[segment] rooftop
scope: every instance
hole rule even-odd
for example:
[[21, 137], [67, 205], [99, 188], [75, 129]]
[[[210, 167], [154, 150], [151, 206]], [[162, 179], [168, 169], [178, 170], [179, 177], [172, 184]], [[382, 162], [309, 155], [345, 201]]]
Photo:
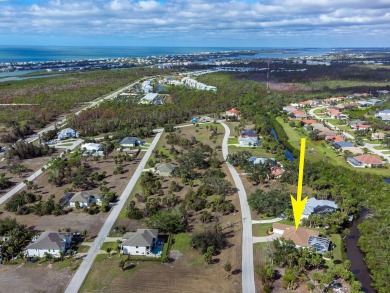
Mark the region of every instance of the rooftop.
[[122, 242], [122, 246], [141, 246], [143, 247], [148, 246], [152, 246], [153, 241], [153, 237], [156, 241], [158, 237], [158, 230], [156, 229], [139, 229], [135, 232], [129, 232], [125, 234], [124, 234], [123, 238], [126, 239]]
[[313, 198], [308, 198], [306, 205], [303, 212], [304, 215], [311, 215], [312, 213], [321, 214], [330, 213], [334, 212], [335, 209], [338, 209], [338, 205], [333, 201], [327, 200], [317, 200], [316, 198], [312, 197]]
[[354, 157], [354, 159], [364, 164], [372, 164], [379, 165], [383, 164], [383, 163], [380, 157], [376, 155], [369, 154], [366, 154], [362, 155]]
[[66, 237], [70, 234], [66, 233], [48, 232], [43, 232], [38, 238], [35, 242], [32, 243], [27, 246], [27, 249], [49, 249], [60, 250], [66, 242]]
[[301, 227], [297, 229], [293, 226], [283, 224], [276, 222], [277, 223], [273, 223], [273, 228], [276, 229], [282, 230], [284, 231], [283, 236], [284, 239], [293, 241], [297, 246], [304, 247], [308, 247], [310, 246], [308, 242], [308, 240], [310, 236], [314, 236], [318, 237], [320, 232], [313, 230], [308, 229]]

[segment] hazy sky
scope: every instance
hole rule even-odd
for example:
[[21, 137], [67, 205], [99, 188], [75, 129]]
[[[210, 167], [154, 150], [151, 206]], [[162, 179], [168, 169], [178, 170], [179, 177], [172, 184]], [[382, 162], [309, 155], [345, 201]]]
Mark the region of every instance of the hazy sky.
[[265, 0], [261, 1], [239, 0], [230, 1], [212, 0], [170, 0], [154, 1], [116, 0], [96, 0], [92, 1], [58, 0], [49, 1], [41, 0], [0, 0], [0, 45], [100, 45], [115, 46], [119, 45], [134, 46], [242, 46], [274, 47], [390, 47], [390, 0]]

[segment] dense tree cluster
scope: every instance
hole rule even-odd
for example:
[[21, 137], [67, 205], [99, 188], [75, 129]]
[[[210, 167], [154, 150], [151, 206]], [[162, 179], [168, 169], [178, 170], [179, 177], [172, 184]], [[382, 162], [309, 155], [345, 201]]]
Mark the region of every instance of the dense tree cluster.
[[38, 145], [31, 143], [27, 143], [23, 141], [19, 141], [9, 147], [6, 152], [6, 158], [8, 159], [12, 159], [15, 157], [17, 157], [21, 159], [26, 159], [38, 157], [45, 156], [52, 154], [54, 152], [54, 148], [47, 145]]
[[32, 236], [32, 232], [24, 225], [20, 224], [14, 219], [8, 217], [6, 218], [0, 219], [0, 236], [4, 237], [7, 240], [1, 241], [0, 239], [0, 257], [3, 262], [7, 262], [16, 256], [22, 254], [22, 251], [27, 243], [28, 243]]
[[268, 192], [258, 189], [248, 197], [248, 203], [251, 208], [259, 214], [263, 214], [267, 216], [272, 216], [277, 217], [284, 213], [286, 209], [291, 206], [290, 201], [290, 196], [288, 192], [284, 190], [273, 189]]

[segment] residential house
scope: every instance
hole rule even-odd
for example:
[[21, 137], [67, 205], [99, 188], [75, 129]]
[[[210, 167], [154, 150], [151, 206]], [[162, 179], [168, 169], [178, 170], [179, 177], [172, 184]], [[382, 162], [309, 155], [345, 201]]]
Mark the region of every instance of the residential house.
[[331, 117], [332, 118], [336, 118], [341, 114], [340, 110], [336, 109], [334, 109], [328, 108], [326, 111], [326, 115]]
[[274, 178], [280, 178], [284, 172], [284, 169], [282, 167], [275, 165], [271, 167], [271, 177]]
[[317, 120], [311, 119], [303, 119], [300, 121], [302, 125], [310, 125], [318, 123]]
[[326, 200], [317, 200], [316, 198], [312, 197], [308, 198], [302, 215], [302, 218], [308, 218], [311, 214], [315, 214], [322, 215], [331, 213], [335, 212], [338, 208], [338, 206], [334, 201]]
[[121, 247], [124, 254], [133, 255], [156, 256], [162, 255], [161, 254], [163, 243], [162, 241], [158, 240], [158, 229], [139, 229], [135, 232], [129, 232], [123, 235], [123, 242], [121, 243]]
[[357, 167], [380, 167], [384, 166], [384, 163], [379, 156], [370, 154], [363, 154], [365, 155], [361, 155], [353, 157], [348, 157], [347, 160], [352, 166]]
[[63, 139], [72, 138], [76, 138], [80, 135], [79, 134], [77, 131], [70, 128], [65, 128], [58, 132], [57, 135], [58, 139], [63, 140]]
[[294, 110], [296, 111], [293, 111], [290, 113], [290, 117], [293, 118], [298, 118], [296, 119], [303, 118], [307, 118], [307, 114], [305, 112], [298, 110]]
[[335, 149], [342, 149], [346, 147], [354, 147], [354, 144], [352, 142], [344, 141], [337, 141], [339, 142], [335, 142], [332, 144]]
[[211, 117], [207, 116], [203, 116], [200, 118], [200, 122], [212, 122], [213, 120]]
[[367, 122], [360, 120], [353, 120], [349, 122], [348, 125], [352, 127], [352, 125], [357, 124], [362, 124]]
[[238, 141], [241, 146], [259, 146], [260, 144], [260, 142], [258, 134], [253, 130], [243, 130], [240, 135], [238, 139]]
[[173, 172], [174, 172], [176, 168], [177, 170], [177, 166], [173, 164], [169, 163], [157, 163], [155, 166], [155, 172], [160, 175], [166, 177], [167, 177], [171, 176]]
[[157, 93], [148, 93], [140, 100], [139, 104], [157, 104], [157, 102], [159, 99], [159, 94]]
[[297, 110], [297, 108], [295, 107], [289, 106], [285, 106], [287, 107], [283, 107], [282, 110], [287, 113], [290, 114], [292, 112]]
[[153, 91], [153, 86], [151, 85], [151, 81], [149, 80], [147, 80], [143, 82], [141, 86], [143, 92], [147, 94], [148, 93], [154, 92]]
[[231, 109], [226, 111], [225, 114], [226, 118], [231, 118], [235, 117], [235, 118], [239, 119], [241, 112], [238, 110], [234, 108]]
[[77, 192], [70, 198], [68, 203], [69, 207], [76, 207], [76, 203], [78, 202], [80, 207], [82, 208], [87, 207], [93, 202], [97, 203], [101, 203], [102, 197], [102, 195], [96, 192], [90, 191], [79, 191], [81, 192]]
[[385, 134], [381, 132], [376, 132], [378, 133], [372, 133], [371, 135], [371, 139], [374, 140], [380, 140], [384, 139], [385, 135]]
[[356, 123], [357, 124], [353, 124], [349, 125], [354, 129], [359, 130], [371, 130], [371, 126], [366, 124]]
[[276, 160], [273, 158], [269, 158], [255, 157], [251, 157], [247, 160], [250, 162], [254, 164], [268, 164], [274, 166], [277, 164]]
[[329, 250], [330, 240], [326, 238], [320, 237], [318, 231], [308, 229], [301, 227], [297, 229], [293, 226], [282, 224], [277, 222], [273, 224], [273, 232], [282, 236], [285, 240], [289, 240], [293, 241], [297, 248], [301, 247], [304, 248], [313, 248], [319, 253], [325, 253]]
[[346, 140], [341, 136], [326, 136], [325, 139], [327, 142], [338, 142]]
[[384, 110], [382, 110], [377, 112], [375, 116], [377, 118], [387, 122], [390, 121], [390, 110], [388, 109]]
[[91, 154], [97, 156], [102, 156], [103, 154], [103, 147], [105, 147], [101, 144], [95, 143], [85, 143], [81, 145], [80, 149], [84, 151], [82, 152], [85, 154]]
[[46, 253], [54, 257], [60, 257], [61, 253], [65, 253], [67, 249], [69, 249], [71, 245], [72, 237], [73, 236], [69, 233], [45, 232], [43, 232], [36, 240], [29, 244], [26, 248], [26, 257], [44, 257]]
[[138, 137], [126, 137], [119, 141], [120, 146], [123, 147], [133, 147], [140, 146], [144, 145], [144, 141], [142, 141], [142, 139]]
[[344, 147], [342, 148], [343, 152], [347, 152], [348, 151], [354, 155], [364, 154], [363, 153], [365, 152], [359, 147]]

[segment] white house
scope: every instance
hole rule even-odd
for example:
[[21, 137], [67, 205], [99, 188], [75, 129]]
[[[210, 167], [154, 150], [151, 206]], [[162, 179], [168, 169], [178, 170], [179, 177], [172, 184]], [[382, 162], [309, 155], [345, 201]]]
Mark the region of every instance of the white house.
[[85, 143], [81, 145], [80, 149], [84, 151], [82, 152], [85, 154], [99, 155], [102, 156], [103, 154], [103, 146], [102, 144], [94, 143]]
[[149, 93], [147, 94], [141, 99], [139, 103], [142, 104], [154, 104], [157, 100], [159, 96], [159, 94], [157, 93]]
[[26, 257], [44, 257], [46, 252], [54, 257], [60, 257], [60, 252], [66, 253], [64, 252], [71, 246], [72, 236], [70, 233], [45, 232], [44, 231], [37, 239], [31, 243], [26, 247]]
[[158, 239], [158, 229], [139, 229], [135, 232], [129, 232], [124, 235], [123, 238], [124, 239], [121, 245], [124, 254], [136, 255], [153, 256], [157, 256], [161, 253], [161, 249], [156, 253], [152, 252], [155, 247], [161, 246], [161, 242]]
[[70, 128], [65, 128], [58, 132], [57, 135], [58, 139], [62, 140], [64, 139], [71, 138], [75, 138], [79, 136], [79, 133], [76, 131]]
[[126, 137], [122, 139], [119, 143], [122, 147], [133, 147], [141, 145], [144, 145], [144, 142], [140, 139], [142, 138], [134, 137]]
[[101, 203], [101, 195], [98, 194], [90, 191], [80, 191], [82, 192], [77, 192], [70, 198], [69, 203], [69, 207], [76, 207], [76, 202], [80, 203], [79, 204], [81, 208], [87, 207], [93, 202], [97, 203]]
[[375, 117], [384, 121], [390, 121], [390, 110], [388, 109], [386, 110], [382, 110], [376, 113]]

